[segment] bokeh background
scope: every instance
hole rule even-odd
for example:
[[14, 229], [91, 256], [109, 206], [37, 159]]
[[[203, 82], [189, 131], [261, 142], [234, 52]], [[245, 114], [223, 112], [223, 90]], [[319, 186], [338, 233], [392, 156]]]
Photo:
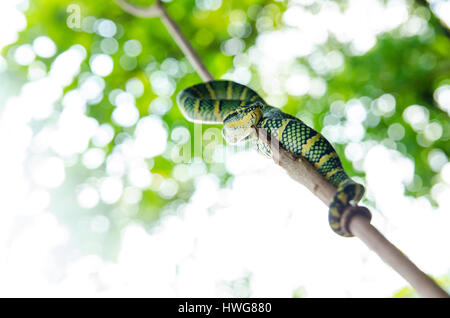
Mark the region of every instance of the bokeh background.
[[[158, 19], [143, 19], [126, 14], [114, 1], [63, 0], [11, 0], [0, 3], [0, 296], [284, 297], [415, 297], [405, 281], [384, 264], [358, 240], [338, 237], [327, 226], [327, 207], [272, 162], [248, 147], [228, 147], [223, 140], [211, 144], [211, 134], [220, 130], [220, 126], [195, 126], [183, 118], [174, 100], [178, 91], [201, 81]], [[327, 137], [335, 146], [349, 174], [367, 187], [364, 203], [374, 212], [373, 224], [446, 289], [450, 288], [450, 161], [450, 1], [373, 0], [301, 0], [279, 1], [247, 0], [165, 0], [166, 9], [183, 30], [215, 78], [230, 79], [253, 87], [272, 105], [298, 117]], [[149, 5], [153, 2], [141, 0], [140, 5]]]

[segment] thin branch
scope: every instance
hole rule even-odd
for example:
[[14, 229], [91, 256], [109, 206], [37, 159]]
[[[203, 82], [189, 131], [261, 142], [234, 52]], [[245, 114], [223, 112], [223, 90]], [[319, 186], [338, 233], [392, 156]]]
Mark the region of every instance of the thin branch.
[[297, 156], [281, 147], [279, 143], [276, 139], [272, 139], [265, 129], [259, 128], [255, 128], [257, 137], [266, 144], [270, 146], [273, 155], [272, 158], [274, 162], [284, 168], [290, 177], [296, 181], [302, 184], [321, 200], [325, 205], [329, 206], [336, 191], [335, 187], [327, 180], [302, 156]]
[[162, 3], [158, 1], [161, 8], [161, 17], [162, 21], [175, 41], [183, 52], [187, 57], [191, 64], [204, 82], [206, 81], [210, 81], [214, 79], [204, 64], [202, 60], [193, 48], [176, 23], [168, 14], [167, 11]]
[[116, 0], [123, 10], [133, 15], [141, 17], [160, 17], [163, 23], [171, 36], [180, 48], [203, 81], [210, 81], [214, 79], [206, 67], [201, 59], [176, 23], [169, 15], [164, 5], [160, 0], [156, 0], [155, 5], [148, 7], [141, 7], [131, 4], [124, 0]]
[[134, 5], [124, 0], [116, 0], [117, 3], [124, 11], [129, 13], [135, 16], [151, 18], [149, 17], [157, 17], [161, 15], [161, 7], [157, 5], [155, 5], [147, 7], [143, 7]]
[[430, 4], [429, 1], [425, 0], [416, 0], [417, 4], [424, 7], [428, 9], [432, 18], [432, 20], [435, 20], [438, 28], [448, 37], [450, 38], [450, 30], [449, 28], [443, 20], [435, 13]]
[[[446, 298], [450, 296], [435, 282], [415, 265], [397, 248], [384, 237], [375, 227], [370, 224], [370, 211], [365, 207], [357, 206], [350, 206], [345, 210], [341, 219], [341, 226], [347, 232], [359, 238], [385, 262], [401, 275], [422, 297], [433, 298]], [[317, 171], [306, 159], [301, 156], [297, 156], [289, 152], [268, 136], [265, 130], [260, 128], [255, 128], [258, 138], [271, 147], [274, 162], [286, 170], [289, 176], [306, 187], [324, 203], [329, 206], [336, 192], [336, 188]]]
[[362, 241], [382, 259], [387, 264], [403, 277], [417, 291], [420, 296], [428, 298], [449, 298], [449, 296], [437, 283], [424, 273], [394, 245], [383, 236], [375, 227], [371, 225], [367, 218], [362, 217], [358, 214], [356, 214], [350, 219], [349, 228], [352, 233]]
[[[359, 238], [382, 259], [410, 283], [422, 297], [450, 297], [447, 293], [443, 290], [430, 278], [418, 268], [398, 249], [392, 244], [375, 228], [370, 223], [370, 213], [367, 208], [359, 206], [350, 206], [345, 211], [341, 221], [344, 229]], [[258, 138], [271, 147], [275, 163], [283, 167], [292, 178], [306, 187], [329, 207], [336, 192], [335, 187], [331, 184], [303, 157], [294, 155], [280, 146], [278, 142], [272, 142], [266, 131], [260, 128], [255, 128]], [[171, 19], [160, 0], [157, 0], [156, 9], [171, 35], [186, 55], [204, 82], [213, 80], [213, 78], [198, 55], [175, 22]], [[123, 5], [124, 0], [117, 0], [124, 10], [138, 16], [146, 16], [155, 12], [150, 8], [139, 8], [129, 4]]]

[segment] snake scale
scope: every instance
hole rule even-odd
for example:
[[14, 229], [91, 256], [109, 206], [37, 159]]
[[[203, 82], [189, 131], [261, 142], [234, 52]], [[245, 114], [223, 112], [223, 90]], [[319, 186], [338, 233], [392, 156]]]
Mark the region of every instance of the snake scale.
[[[333, 231], [342, 236], [353, 236], [342, 227], [341, 218], [345, 209], [349, 204], [356, 203], [361, 199], [364, 193], [364, 187], [351, 179], [346, 173], [336, 152], [330, 143], [319, 133], [305, 124], [301, 120], [267, 104], [255, 91], [244, 85], [229, 81], [211, 81], [192, 86], [180, 92], [176, 98], [181, 111], [187, 119], [194, 122], [216, 124], [223, 124], [223, 135], [228, 143], [235, 143], [256, 138], [254, 126], [267, 130], [267, 134], [279, 141], [282, 147], [293, 154], [302, 156], [317, 169], [319, 173], [335, 186], [337, 190], [329, 207], [329, 223]], [[270, 147], [258, 139], [257, 144], [258, 149], [267, 156], [271, 156]]]

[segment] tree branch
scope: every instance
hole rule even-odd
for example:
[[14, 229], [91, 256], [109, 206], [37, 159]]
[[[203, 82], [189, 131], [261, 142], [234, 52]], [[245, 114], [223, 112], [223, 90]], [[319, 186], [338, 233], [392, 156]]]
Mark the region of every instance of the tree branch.
[[169, 15], [164, 5], [160, 0], [156, 0], [155, 5], [148, 7], [141, 7], [133, 5], [124, 0], [115, 0], [123, 10], [133, 15], [141, 17], [160, 17], [163, 23], [171, 36], [180, 48], [203, 81], [210, 81], [214, 79], [206, 67], [203, 62], [182, 32], [174, 20]]
[[449, 296], [437, 283], [424, 273], [404, 254], [394, 245], [383, 236], [375, 227], [371, 225], [367, 218], [362, 217], [358, 214], [355, 214], [351, 219], [349, 226], [350, 231], [363, 242], [372, 250], [387, 264], [403, 277], [417, 291], [420, 296], [430, 298], [449, 298]]
[[[342, 218], [342, 225], [345, 230], [359, 238], [382, 259], [385, 263], [389, 265], [410, 283], [422, 297], [450, 297], [435, 282], [418, 268], [398, 249], [392, 244], [374, 227], [370, 223], [370, 213], [367, 208], [355, 205], [348, 207]], [[289, 176], [306, 187], [329, 207], [336, 191], [335, 187], [330, 183], [303, 157], [294, 155], [280, 146], [278, 142], [272, 142], [265, 129], [255, 128], [258, 138], [271, 147], [274, 161], [286, 170]], [[172, 37], [184, 52], [203, 81], [209, 81], [213, 79], [203, 62], [183, 34], [178, 26], [170, 17], [161, 1], [157, 0], [156, 6], [147, 8], [139, 8], [128, 3], [123, 0], [117, 0], [124, 10], [132, 14], [145, 17], [152, 16], [160, 16]]]
[[450, 31], [448, 27], [442, 19], [438, 16], [435, 13], [431, 7], [429, 2], [426, 0], [416, 0], [419, 6], [423, 6], [424, 7], [429, 11], [432, 18], [430, 22], [433, 23], [433, 20], [435, 20], [435, 23], [440, 30], [442, 31], [442, 33], [448, 37], [450, 37]]
[[155, 5], [148, 7], [143, 7], [134, 5], [124, 0], [116, 0], [116, 2], [124, 11], [129, 13], [135, 16], [144, 17], [157, 17], [161, 15], [161, 7], [158, 5], [159, 1]]

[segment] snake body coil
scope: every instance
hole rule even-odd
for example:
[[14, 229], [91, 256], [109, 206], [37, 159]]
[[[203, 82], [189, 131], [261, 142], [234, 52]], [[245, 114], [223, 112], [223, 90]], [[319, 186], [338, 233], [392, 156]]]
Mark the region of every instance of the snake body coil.
[[[329, 208], [329, 224], [336, 233], [343, 236], [353, 236], [342, 227], [341, 218], [346, 207], [352, 202], [357, 203], [364, 194], [364, 187], [351, 179], [344, 170], [336, 152], [329, 142], [320, 134], [305, 124], [301, 120], [267, 104], [256, 92], [246, 86], [230, 81], [211, 81], [187, 88], [178, 94], [177, 101], [181, 111], [188, 120], [201, 123], [224, 124], [223, 134], [228, 143], [235, 143], [255, 137], [253, 126], [265, 129], [269, 135], [279, 141], [282, 147], [293, 154], [300, 155], [307, 159], [318, 171], [324, 177], [336, 187], [337, 191]], [[258, 149], [266, 155], [271, 155], [270, 148], [258, 139]]]

